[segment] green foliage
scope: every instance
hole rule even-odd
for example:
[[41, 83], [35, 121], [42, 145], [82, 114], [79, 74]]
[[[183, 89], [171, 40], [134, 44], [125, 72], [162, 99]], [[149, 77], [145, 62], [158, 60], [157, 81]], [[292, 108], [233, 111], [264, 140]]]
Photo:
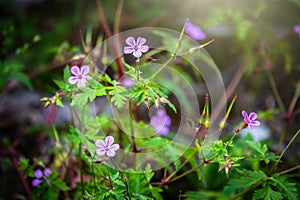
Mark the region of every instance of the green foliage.
[[258, 200], [262, 199], [267, 200], [281, 200], [282, 198], [282, 196], [280, 192], [278, 192], [274, 191], [268, 183], [264, 183], [263, 186], [263, 188], [255, 191], [253, 197], [254, 200]]
[[240, 170], [236, 169], [236, 171], [242, 176], [238, 176], [240, 177], [230, 179], [230, 180], [227, 186], [225, 186], [224, 191], [224, 193], [228, 195], [230, 194], [234, 194], [242, 191], [247, 188], [248, 188], [261, 181], [266, 181], [268, 178], [266, 174], [262, 171], [252, 171], [244, 169], [245, 170]]

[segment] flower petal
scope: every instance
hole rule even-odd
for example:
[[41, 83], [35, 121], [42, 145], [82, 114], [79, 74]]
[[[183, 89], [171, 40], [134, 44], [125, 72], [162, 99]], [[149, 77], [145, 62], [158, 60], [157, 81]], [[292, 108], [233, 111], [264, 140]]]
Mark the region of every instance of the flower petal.
[[125, 42], [127, 42], [125, 43], [132, 47], [134, 47], [136, 45], [134, 37], [128, 37]]
[[113, 144], [110, 148], [109, 150], [117, 151], [120, 147], [120, 145], [118, 144]]
[[113, 144], [114, 140], [115, 139], [111, 136], [107, 136], [105, 140], [105, 143], [107, 147], [109, 147]]
[[95, 145], [99, 147], [100, 148], [105, 149], [106, 147], [105, 142], [103, 140], [99, 139], [95, 142]]
[[261, 123], [258, 121], [253, 121], [252, 120], [251, 125], [256, 126], [260, 126]]
[[81, 75], [85, 75], [89, 73], [89, 66], [85, 65], [81, 67], [80, 71]]
[[138, 36], [136, 45], [139, 47], [144, 44], [145, 44], [147, 40], [145, 38], [139, 37]]
[[71, 73], [77, 76], [81, 75], [80, 72], [80, 70], [78, 66], [73, 66], [71, 69]]
[[71, 84], [76, 84], [78, 80], [79, 79], [75, 76], [71, 76], [70, 78], [69, 76], [68, 82]]
[[37, 187], [42, 181], [38, 179], [34, 179], [33, 181], [32, 179], [32, 185], [33, 187]]
[[78, 79], [77, 87], [79, 88], [84, 87], [86, 86], [87, 82], [86, 80], [82, 78], [83, 79]]
[[43, 175], [42, 171], [39, 169], [34, 171], [34, 176], [37, 178], [41, 178]]
[[257, 118], [257, 114], [255, 112], [251, 112], [249, 115], [249, 119], [252, 121], [256, 119]]
[[92, 78], [92, 77], [88, 75], [84, 75], [82, 78], [86, 80], [91, 80]]
[[137, 58], [140, 58], [142, 56], [142, 52], [138, 50], [137, 50], [133, 52], [133, 56]]
[[139, 47], [139, 50], [144, 53], [149, 51], [149, 46], [145, 45], [143, 45]]
[[127, 46], [125, 47], [124, 48], [124, 53], [126, 54], [130, 54], [134, 52], [135, 51], [134, 48], [135, 47]]
[[49, 168], [45, 168], [44, 170], [44, 174], [47, 178], [52, 172], [53, 171]]
[[110, 150], [106, 152], [107, 156], [110, 157], [114, 157], [116, 153], [114, 150]]
[[96, 152], [97, 155], [101, 156], [105, 154], [106, 152], [106, 150], [104, 149], [97, 149]]
[[248, 119], [248, 115], [246, 111], [242, 111], [242, 114], [245, 120]]
[[189, 22], [188, 21], [185, 28], [185, 32], [193, 38], [193, 39], [198, 40], [202, 40], [206, 38], [206, 36], [204, 32], [200, 29], [201, 28]]

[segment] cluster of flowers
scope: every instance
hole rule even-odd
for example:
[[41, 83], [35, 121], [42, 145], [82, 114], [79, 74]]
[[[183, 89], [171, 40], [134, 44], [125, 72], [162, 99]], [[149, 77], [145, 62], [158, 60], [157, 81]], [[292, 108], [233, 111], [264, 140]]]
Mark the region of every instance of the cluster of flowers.
[[[169, 132], [169, 128], [171, 124], [171, 119], [164, 110], [158, 109], [155, 115], [151, 117], [150, 125], [152, 126], [157, 133], [158, 136], [167, 135]], [[138, 37], [136, 41], [134, 37], [128, 37], [124, 42], [129, 46], [125, 46], [123, 50], [125, 54], [131, 54], [138, 59], [145, 53], [149, 51], [149, 46], [144, 44], [148, 41], [144, 38]], [[98, 148], [96, 151], [97, 156], [101, 156], [114, 157], [118, 149], [119, 151], [120, 145], [118, 144], [114, 144], [114, 137], [110, 136], [106, 136], [105, 140], [98, 140], [94, 143]], [[71, 69], [72, 76], [68, 80], [70, 84], [76, 84], [78, 88], [87, 86], [88, 80], [93, 79], [88, 75], [89, 71], [89, 66], [85, 65], [80, 68], [80, 70], [78, 66], [73, 66]], [[185, 32], [189, 35], [196, 40], [202, 40], [206, 38], [205, 33], [197, 26], [187, 21], [185, 28]], [[257, 117], [257, 113], [251, 112], [248, 116], [247, 112], [243, 111], [242, 114], [244, 118], [244, 123], [242, 128], [246, 128], [248, 126], [251, 130], [256, 126], [260, 125], [260, 121], [256, 121]], [[44, 175], [40, 170], [35, 173], [36, 178], [38, 178], [33, 181], [33, 185], [38, 185], [41, 181], [42, 176], [46, 181], [50, 171], [44, 171]], [[295, 27], [295, 31], [300, 31], [300, 25], [299, 27]], [[135, 83], [131, 83], [131, 85]]]
[[45, 168], [43, 171], [39, 169], [35, 170], [34, 173], [35, 179], [32, 180], [32, 185], [33, 187], [37, 187], [40, 183], [44, 182], [44, 181], [49, 184], [50, 183], [48, 179], [48, 178], [52, 172], [53, 171], [49, 168]]

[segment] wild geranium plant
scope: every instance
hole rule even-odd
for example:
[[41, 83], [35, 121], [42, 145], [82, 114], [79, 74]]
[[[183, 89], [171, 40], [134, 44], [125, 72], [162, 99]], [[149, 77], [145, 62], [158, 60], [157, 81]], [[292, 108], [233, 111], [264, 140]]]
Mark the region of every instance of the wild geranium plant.
[[[239, 133], [248, 127], [252, 132], [265, 122], [260, 117], [261, 111], [253, 112], [239, 111], [238, 123], [228, 125], [231, 111], [238, 98], [234, 97], [227, 109], [216, 111], [214, 104], [216, 99], [222, 104], [220, 94], [225, 94], [225, 90], [219, 90], [221, 85], [212, 87], [210, 79], [214, 80], [212, 84], [218, 84], [217, 76], [211, 77], [217, 68], [204, 52], [203, 48], [214, 40], [211, 40], [204, 44], [199, 44], [184, 35], [185, 32], [197, 41], [206, 39], [205, 33], [198, 27], [187, 21], [180, 33], [169, 32], [163, 29], [157, 29], [135, 32], [135, 30], [113, 37], [88, 54], [81, 66], [66, 66], [63, 75], [63, 80], [54, 80], [60, 90], [52, 97], [43, 99], [47, 106], [64, 106], [61, 101], [68, 102], [72, 112], [73, 122], [68, 131], [59, 133], [54, 126], [53, 132], [56, 143], [56, 151], [51, 168], [33, 170], [40, 162], [35, 162], [32, 167], [25, 158], [21, 164], [21, 171], [30, 178], [35, 192], [40, 187], [57, 198], [82, 199], [162, 199], [170, 192], [179, 199], [237, 199], [243, 196], [255, 199], [299, 199], [296, 183], [291, 182], [286, 174], [300, 168], [298, 166], [283, 170], [277, 167], [286, 150], [297, 136], [299, 131], [282, 152], [275, 153], [264, 142], [255, 142], [250, 134], [243, 137]], [[192, 85], [198, 85], [198, 80], [192, 78], [197, 71], [205, 78], [200, 82], [206, 85], [210, 93], [199, 97], [194, 91]], [[169, 190], [174, 182], [191, 179], [195, 184], [196, 191], [185, 190], [183, 185], [180, 190]], [[159, 38], [159, 41], [152, 41], [148, 38]], [[43, 198], [39, 193], [34, 198]], [[212, 181], [219, 184], [210, 186]]]

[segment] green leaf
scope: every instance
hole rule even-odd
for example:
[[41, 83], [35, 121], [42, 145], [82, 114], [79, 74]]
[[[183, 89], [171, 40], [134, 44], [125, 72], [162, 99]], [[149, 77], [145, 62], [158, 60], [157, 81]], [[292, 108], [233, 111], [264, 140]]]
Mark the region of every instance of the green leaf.
[[254, 150], [258, 153], [262, 155], [264, 155], [268, 150], [267, 146], [265, 145], [262, 146], [261, 143], [252, 141], [246, 141], [247, 145], [248, 143], [249, 148], [253, 149]]
[[49, 177], [50, 183], [56, 186], [61, 190], [65, 191], [71, 189], [58, 177], [58, 173], [57, 172], [53, 172]]
[[64, 108], [64, 105], [61, 100], [61, 97], [57, 97], [55, 100], [55, 104], [63, 108]]
[[52, 187], [48, 187], [46, 191], [41, 195], [41, 199], [45, 200], [54, 199], [58, 199], [59, 192], [54, 188]]
[[57, 80], [53, 80], [56, 85], [61, 89], [63, 90], [61, 91], [67, 91], [68, 89], [67, 85], [69, 85], [63, 82], [64, 81]]
[[278, 189], [287, 199], [292, 200], [297, 200], [298, 193], [297, 188], [295, 183], [292, 183], [288, 181], [286, 177], [282, 176], [278, 175], [280, 174], [276, 174], [271, 178], [270, 179], [270, 183]]
[[67, 65], [64, 69], [63, 73], [63, 77], [66, 82], [68, 82], [69, 77], [71, 76], [70, 71], [68, 66]]
[[109, 91], [109, 95], [112, 95], [111, 101], [115, 104], [115, 106], [119, 109], [123, 108], [127, 99], [125, 95], [124, 95], [126, 91], [126, 88], [122, 86], [116, 85], [116, 87], [115, 85], [111, 91]]
[[233, 194], [237, 192], [240, 192], [245, 189], [262, 180], [267, 180], [268, 178], [266, 174], [262, 171], [257, 171], [241, 170], [235, 169], [243, 176], [239, 176], [241, 177], [231, 179], [228, 184], [224, 189], [224, 193], [227, 194]]
[[12, 77], [13, 77], [19, 81], [30, 89], [34, 88], [33, 87], [29, 79], [26, 74], [23, 73], [18, 71], [14, 71], [13, 73], [12, 71], [12, 75], [11, 73]]
[[280, 192], [275, 191], [271, 188], [269, 184], [263, 184], [263, 188], [255, 191], [253, 195], [253, 200], [258, 200], [262, 199], [267, 200], [281, 200], [282, 198], [282, 196]]
[[114, 83], [111, 78], [110, 79], [109, 75], [105, 74], [105, 75], [100, 77], [100, 81], [101, 80], [105, 82], [112, 84], [110, 85], [115, 85], [115, 81]]
[[78, 93], [80, 94], [76, 94], [73, 99], [71, 103], [71, 106], [80, 105], [86, 105], [88, 101], [88, 96], [84, 93]]
[[30, 159], [20, 158], [19, 163], [19, 168], [23, 173], [29, 166], [29, 160]]

